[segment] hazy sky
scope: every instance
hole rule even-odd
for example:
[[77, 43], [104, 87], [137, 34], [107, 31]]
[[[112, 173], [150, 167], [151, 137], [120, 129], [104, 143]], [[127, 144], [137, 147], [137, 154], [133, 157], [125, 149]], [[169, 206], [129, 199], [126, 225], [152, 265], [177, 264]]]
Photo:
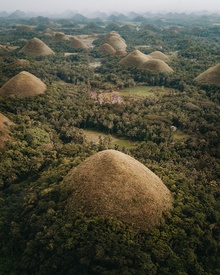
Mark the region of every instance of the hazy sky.
[[81, 11], [85, 10], [94, 11], [117, 11], [121, 12], [126, 11], [136, 11], [140, 12], [155, 11], [200, 11], [204, 10], [211, 11], [220, 11], [220, 0], [150, 0], [86, 0], [0, 0], [0, 11], [13, 11], [18, 9], [25, 11], [43, 12], [45, 11], [53, 13], [54, 12], [62, 12], [69, 9]]

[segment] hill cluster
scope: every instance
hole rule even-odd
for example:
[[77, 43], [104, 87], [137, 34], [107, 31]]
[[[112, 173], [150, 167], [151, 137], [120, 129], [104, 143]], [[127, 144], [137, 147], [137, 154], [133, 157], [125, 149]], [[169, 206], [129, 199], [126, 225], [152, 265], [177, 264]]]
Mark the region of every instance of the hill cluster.
[[157, 15], [131, 13], [127, 16], [117, 13], [106, 19], [100, 12], [94, 20], [79, 14], [69, 14], [69, 18], [49, 18], [42, 16], [26, 18], [18, 11], [6, 19], [0, 18], [0, 189], [0, 274], [209, 274], [219, 274], [220, 206], [219, 196], [220, 192], [220, 114], [219, 71], [220, 19], [217, 15], [201, 16], [179, 14]]
[[135, 68], [156, 73], [172, 73], [173, 69], [167, 64], [162, 60], [168, 60], [169, 62], [169, 58], [166, 55], [161, 52], [157, 51], [152, 53], [148, 55], [143, 54], [142, 52], [138, 50], [134, 50], [134, 51], [130, 53], [121, 60], [120, 60], [119, 64], [129, 68]]

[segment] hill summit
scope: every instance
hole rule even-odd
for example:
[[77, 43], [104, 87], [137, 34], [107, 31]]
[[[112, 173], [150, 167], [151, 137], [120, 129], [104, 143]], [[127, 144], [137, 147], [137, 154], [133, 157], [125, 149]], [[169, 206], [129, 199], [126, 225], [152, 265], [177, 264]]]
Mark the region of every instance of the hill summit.
[[36, 38], [31, 39], [20, 51], [20, 52], [24, 52], [24, 53], [34, 57], [43, 56], [54, 54], [55, 54], [44, 42], [39, 39], [35, 37]]
[[152, 58], [147, 55], [146, 55], [140, 51], [139, 50], [135, 50], [133, 51], [127, 55], [121, 60], [120, 60], [119, 64], [125, 66], [125, 67], [136, 68], [143, 64], [145, 62], [151, 59]]
[[38, 78], [32, 74], [29, 73], [25, 71], [22, 71], [7, 82], [0, 88], [0, 96], [5, 97], [15, 97], [22, 98], [26, 97], [39, 95], [44, 93], [46, 89], [46, 85]]
[[172, 209], [172, 197], [170, 192], [158, 176], [157, 176], [145, 166], [133, 158], [125, 154], [115, 150], [105, 150], [95, 154], [87, 159], [77, 167], [72, 169], [64, 179], [64, 189], [71, 193], [67, 203], [67, 210], [71, 216], [78, 211], [111, 217], [115, 217], [123, 222], [131, 225], [135, 228], [150, 229], [160, 224], [163, 212]]
[[212, 67], [211, 67], [204, 72], [202, 73], [194, 79], [197, 81], [204, 84], [209, 84], [213, 85], [220, 86], [220, 63], [219, 63]]
[[150, 60], [149, 60], [140, 65], [139, 68], [140, 69], [147, 71], [149, 71], [153, 73], [172, 73], [173, 71], [173, 69], [163, 61], [158, 59], [152, 59]]

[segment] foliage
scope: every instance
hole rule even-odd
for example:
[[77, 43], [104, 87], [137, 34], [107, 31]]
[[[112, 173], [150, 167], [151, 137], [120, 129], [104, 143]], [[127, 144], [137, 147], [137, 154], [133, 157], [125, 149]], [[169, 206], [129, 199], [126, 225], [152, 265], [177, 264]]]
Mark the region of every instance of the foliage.
[[[129, 43], [129, 47], [146, 44], [150, 47], [145, 49], [146, 53], [161, 49], [172, 56], [171, 66], [175, 71], [174, 75], [151, 74], [137, 70], [123, 68], [118, 65], [119, 57], [100, 56], [102, 65], [94, 69], [88, 66], [97, 53], [95, 49], [91, 51], [64, 58], [63, 53], [68, 49], [67, 45], [56, 45], [57, 55], [34, 59], [14, 51], [7, 51], [0, 55], [0, 79], [1, 85], [24, 68], [16, 66], [16, 58], [24, 58], [31, 62], [27, 70], [43, 80], [49, 86], [46, 94], [31, 98], [0, 98], [0, 111], [17, 125], [12, 130], [12, 141], [0, 150], [0, 274], [219, 274], [220, 227], [220, 190], [220, 150], [219, 87], [204, 85], [200, 86], [193, 81], [194, 77], [215, 63], [219, 63], [219, 28], [195, 16], [184, 16], [177, 25], [175, 15], [170, 15], [166, 22], [153, 18], [148, 20], [151, 24], [139, 25], [139, 30], [133, 29], [131, 34], [126, 29], [118, 30]], [[174, 210], [164, 216], [164, 222], [159, 227], [147, 232], [135, 230], [119, 221], [108, 217], [92, 216], [76, 213], [73, 219], [69, 219], [66, 214], [66, 200], [68, 195], [62, 188], [62, 180], [68, 172], [94, 153], [109, 148], [115, 148], [131, 155], [144, 164], [161, 178], [171, 191], [174, 198]], [[112, 90], [143, 85], [154, 86], [154, 92], [147, 97], [127, 96], [122, 104], [100, 103], [91, 98], [90, 91], [103, 89]], [[15, 32], [11, 22], [6, 22], [0, 34], [2, 43], [22, 46], [18, 39], [24, 35]], [[124, 143], [118, 147], [107, 138], [101, 138], [97, 141], [88, 140], [83, 132], [84, 128], [112, 135]], [[95, 44], [99, 45], [108, 30], [104, 30]], [[70, 34], [81, 32], [78, 28], [67, 28]], [[193, 29], [198, 23], [202, 26], [202, 30]], [[135, 141], [135, 146], [131, 146], [131, 141]], [[30, 39], [30, 34], [24, 37]]]

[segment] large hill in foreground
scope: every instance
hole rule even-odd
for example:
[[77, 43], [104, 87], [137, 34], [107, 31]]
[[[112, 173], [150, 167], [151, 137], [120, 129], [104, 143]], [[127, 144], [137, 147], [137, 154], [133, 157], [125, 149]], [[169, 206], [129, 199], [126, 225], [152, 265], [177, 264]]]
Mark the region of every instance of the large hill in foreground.
[[73, 191], [68, 203], [68, 211], [75, 214], [78, 210], [111, 217], [116, 217], [120, 220], [137, 228], [148, 229], [152, 228], [160, 224], [161, 218], [164, 211], [169, 211], [172, 207], [172, 198], [170, 192], [160, 179], [152, 172], [142, 164], [133, 158], [121, 152], [113, 150], [107, 150], [98, 153], [86, 160], [79, 166], [71, 171], [64, 181], [67, 186]]

